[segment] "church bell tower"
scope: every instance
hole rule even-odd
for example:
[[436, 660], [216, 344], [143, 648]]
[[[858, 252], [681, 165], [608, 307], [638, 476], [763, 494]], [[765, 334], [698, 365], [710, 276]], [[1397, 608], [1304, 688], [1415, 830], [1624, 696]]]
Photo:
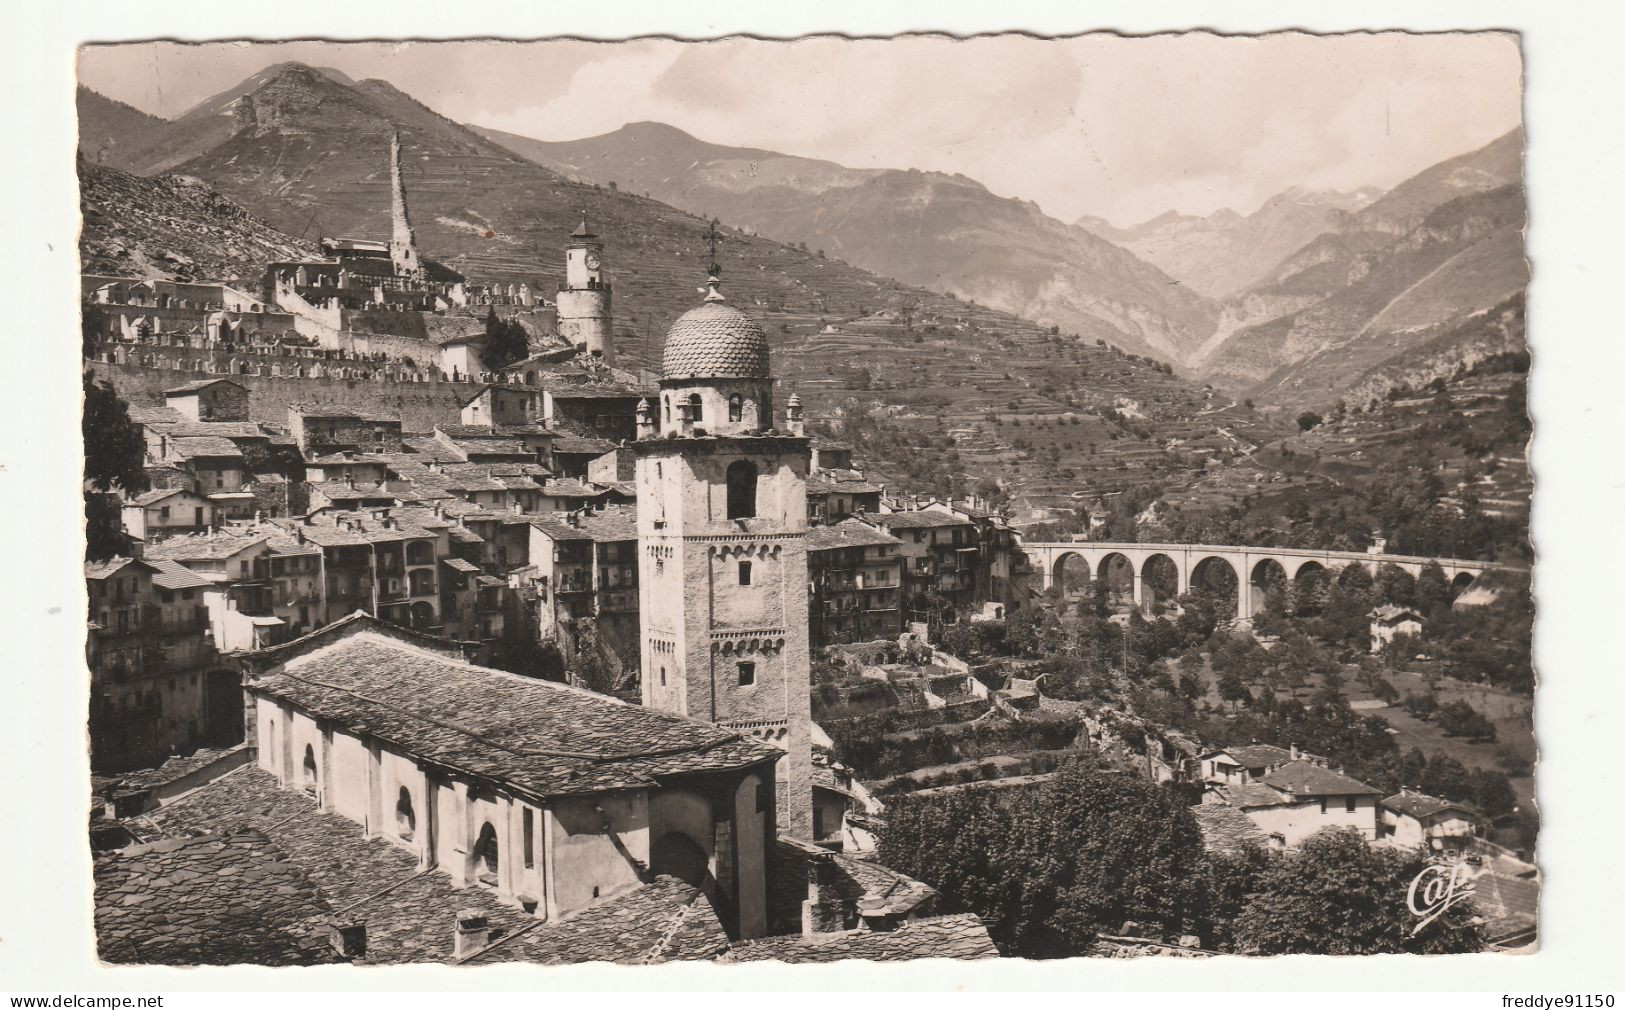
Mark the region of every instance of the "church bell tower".
[[401, 169], [401, 148], [399, 135], [397, 131], [392, 136], [390, 151], [390, 165], [392, 230], [389, 249], [392, 265], [396, 276], [416, 279], [421, 277], [422, 269], [413, 229], [408, 214]]
[[572, 234], [566, 248], [566, 279], [556, 298], [559, 334], [580, 350], [613, 366], [615, 359], [612, 331], [611, 287], [604, 261], [604, 246], [584, 220]]
[[724, 301], [714, 264], [703, 304], [678, 318], [666, 336], [658, 400], [640, 404], [636, 462], [640, 582], [642, 704], [731, 727], [784, 748], [776, 776], [777, 823], [779, 832], [812, 841], [812, 782], [805, 483], [810, 467], [810, 439], [775, 426], [767, 337], [758, 323]]

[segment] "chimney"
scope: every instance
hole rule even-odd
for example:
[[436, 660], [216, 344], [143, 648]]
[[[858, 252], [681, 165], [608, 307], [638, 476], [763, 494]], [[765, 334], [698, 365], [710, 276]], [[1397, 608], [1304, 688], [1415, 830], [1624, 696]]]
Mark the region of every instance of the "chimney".
[[488, 920], [484, 913], [474, 909], [462, 909], [457, 912], [454, 940], [454, 958], [460, 959], [470, 955], [488, 944], [490, 931]]
[[352, 474], [346, 474], [344, 480], [346, 488], [353, 489], [354, 487], [354, 479]]
[[333, 919], [328, 922], [329, 941], [334, 951], [347, 960], [363, 956], [366, 952], [366, 922], [344, 919]]
[[654, 435], [656, 426], [653, 409], [647, 398], [642, 398], [636, 406], [636, 434], [639, 439]]
[[810, 943], [831, 939], [845, 930], [845, 921], [836, 887], [837, 871], [834, 852], [822, 851], [808, 857], [808, 897], [802, 906], [802, 938]]
[[866, 895], [857, 901], [857, 909], [864, 927], [875, 932], [883, 932], [895, 929], [897, 925], [897, 920], [886, 900], [878, 895]]
[[1292, 743], [1290, 746], [1290, 758], [1292, 761], [1296, 761], [1300, 759], [1300, 753], [1296, 744]]

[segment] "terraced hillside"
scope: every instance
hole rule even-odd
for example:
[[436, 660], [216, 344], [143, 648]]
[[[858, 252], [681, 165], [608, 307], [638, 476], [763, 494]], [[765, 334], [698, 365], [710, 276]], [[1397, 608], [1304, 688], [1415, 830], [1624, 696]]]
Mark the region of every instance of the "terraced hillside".
[[996, 196], [976, 181], [961, 175], [882, 169], [853, 170], [831, 162], [707, 143], [661, 123], [635, 123], [603, 136], [564, 142], [543, 142], [487, 129], [482, 134], [523, 156], [578, 179], [621, 186], [780, 241], [801, 244], [915, 286], [952, 294], [1177, 364], [1212, 331], [1217, 312], [1213, 303], [1134, 255], [1091, 232], [1048, 217], [1030, 202]]
[[1438, 338], [1524, 289], [1528, 278], [1522, 235], [1526, 214], [1522, 181], [1523, 132], [1516, 129], [1486, 147], [1432, 167], [1410, 179], [1287, 257], [1262, 281], [1226, 301], [1217, 331], [1192, 359], [1197, 373], [1218, 385], [1292, 407], [1328, 407], [1372, 368], [1443, 350]]
[[[949, 468], [963, 485], [1001, 478], [1016, 491], [1029, 482], [1064, 491], [1086, 490], [1090, 473], [1118, 481], [1184, 474], [1191, 460], [1164, 452], [1163, 442], [1202, 430], [1209, 394], [1149, 362], [997, 311], [916, 288], [768, 239], [727, 231], [718, 252], [728, 296], [763, 321], [774, 344], [776, 367], [786, 386], [801, 392], [815, 418], [838, 430], [874, 414], [905, 433], [961, 431], [964, 457]], [[207, 265], [182, 247], [195, 273], [253, 276], [278, 246], [309, 248], [297, 235], [382, 235], [388, 221], [387, 143], [398, 129], [406, 152], [404, 176], [424, 253], [482, 280], [524, 280], [549, 286], [562, 281], [562, 244], [584, 214], [607, 243], [621, 354], [635, 365], [654, 366], [669, 322], [696, 303], [706, 264], [705, 221], [645, 197], [564, 179], [438, 116], [382, 81], [348, 85], [309, 67], [286, 65], [256, 76], [258, 86], [206, 104], [214, 121], [230, 118], [238, 125], [228, 138], [179, 167], [180, 173], [204, 180], [251, 213], [269, 246], [224, 241]], [[191, 192], [194, 184], [103, 172], [87, 173], [83, 251], [87, 269], [129, 273], [160, 256], [117, 257], [112, 247], [165, 248], [184, 237], [186, 228], [149, 219], [103, 183]], [[895, 482], [926, 479], [908, 468], [923, 456], [918, 445], [889, 442], [875, 446], [879, 474]], [[1069, 412], [1098, 437], [1063, 440], [1059, 464], [1031, 424], [1039, 418], [1058, 436], [1071, 434]], [[1137, 405], [1136, 433], [1105, 417], [1119, 398]]]

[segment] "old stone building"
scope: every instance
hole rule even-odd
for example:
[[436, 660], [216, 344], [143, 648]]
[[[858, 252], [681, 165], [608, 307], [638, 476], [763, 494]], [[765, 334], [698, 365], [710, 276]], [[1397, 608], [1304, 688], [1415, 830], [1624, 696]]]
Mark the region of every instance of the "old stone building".
[[724, 301], [714, 267], [704, 304], [680, 316], [666, 336], [658, 400], [640, 405], [636, 472], [642, 632], [642, 693], [644, 705], [737, 728], [780, 745], [778, 824], [786, 834], [809, 839], [813, 830], [809, 649], [807, 620], [806, 483], [811, 449], [797, 419], [786, 419], [786, 431], [775, 427], [768, 343], [760, 324]]
[[808, 530], [809, 598], [809, 629], [813, 649], [832, 644], [896, 638], [903, 630], [902, 590], [903, 574], [902, 541], [890, 534], [850, 518], [831, 526], [815, 526]]

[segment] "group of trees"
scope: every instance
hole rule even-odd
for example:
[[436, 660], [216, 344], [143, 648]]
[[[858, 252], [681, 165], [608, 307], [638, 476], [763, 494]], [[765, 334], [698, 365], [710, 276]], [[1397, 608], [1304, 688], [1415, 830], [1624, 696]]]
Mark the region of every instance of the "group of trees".
[[944, 910], [968, 910], [982, 917], [1003, 953], [1037, 959], [1088, 954], [1099, 936], [1117, 934], [1131, 921], [1151, 935], [1172, 940], [1195, 934], [1208, 949], [1255, 954], [1298, 953], [1462, 952], [1481, 949], [1483, 938], [1463, 905], [1412, 937], [1413, 918], [1406, 908], [1406, 887], [1424, 865], [1424, 854], [1373, 849], [1351, 831], [1318, 834], [1290, 855], [1253, 849], [1231, 857], [1208, 855], [1192, 812], [1176, 792], [1081, 758], [1039, 787], [1007, 790], [970, 790], [893, 800], [879, 840], [880, 860], [939, 889]]
[[82, 433], [85, 448], [84, 459], [86, 542], [87, 560], [103, 560], [127, 551], [127, 541], [122, 530], [120, 497], [142, 493], [149, 488], [149, 481], [144, 468], [144, 446], [139, 430], [130, 418], [127, 405], [107, 381], [97, 382], [88, 370], [82, 377], [83, 400]]
[[488, 311], [484, 321], [485, 341], [481, 351], [481, 360], [488, 370], [497, 371], [529, 356], [529, 335], [519, 320], [499, 317], [493, 305]]

